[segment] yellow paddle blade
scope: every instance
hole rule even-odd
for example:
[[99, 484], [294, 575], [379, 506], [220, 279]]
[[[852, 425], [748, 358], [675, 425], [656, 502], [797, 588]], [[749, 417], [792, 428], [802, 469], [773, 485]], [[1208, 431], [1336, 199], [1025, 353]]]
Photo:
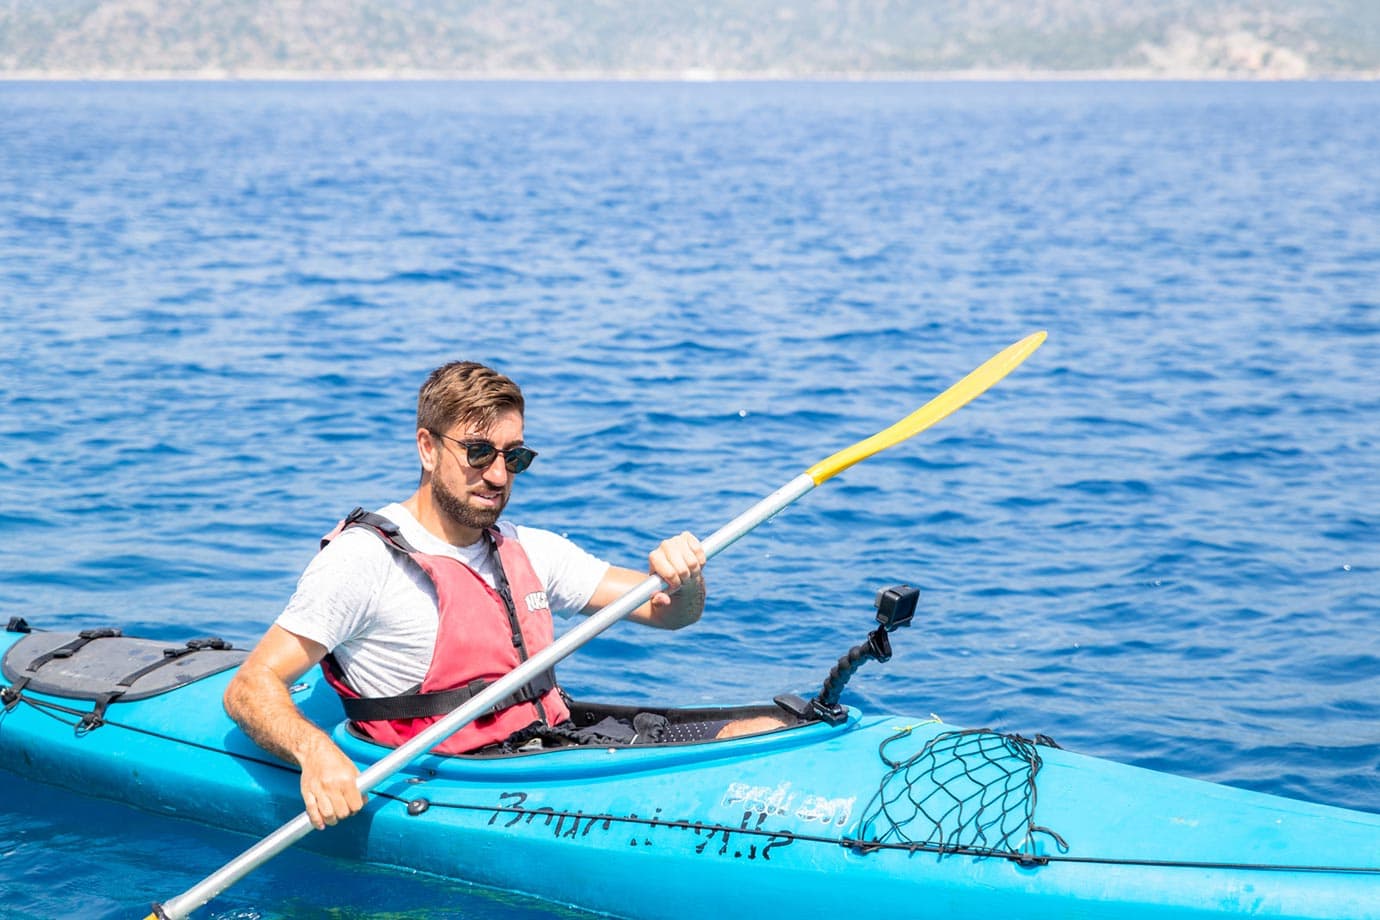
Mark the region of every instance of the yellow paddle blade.
[[925, 430], [976, 398], [1018, 366], [1045, 341], [1048, 333], [1041, 331], [1030, 335], [999, 352], [942, 393], [911, 414], [885, 429], [813, 465], [805, 472], [817, 486], [846, 469]]

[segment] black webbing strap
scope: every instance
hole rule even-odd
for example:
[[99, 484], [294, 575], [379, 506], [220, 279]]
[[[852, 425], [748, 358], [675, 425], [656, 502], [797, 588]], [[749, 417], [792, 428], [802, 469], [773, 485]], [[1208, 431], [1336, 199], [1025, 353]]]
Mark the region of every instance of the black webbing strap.
[[82, 733], [95, 729], [104, 723], [104, 715], [109, 705], [125, 694], [138, 680], [189, 654], [207, 649], [218, 650], [226, 650], [233, 647], [228, 641], [215, 637], [189, 639], [182, 648], [171, 647], [163, 649], [163, 657], [127, 675], [115, 684], [116, 689], [104, 694], [96, 699], [94, 708], [81, 719], [77, 726], [77, 732]]
[[13, 684], [0, 689], [0, 701], [7, 712], [19, 702], [23, 690], [37, 673], [39, 669], [53, 660], [69, 658], [84, 646], [97, 639], [118, 637], [122, 634], [118, 628], [95, 628], [81, 631], [76, 638], [35, 658], [24, 668], [22, 676]]
[[[512, 642], [518, 653], [521, 662], [527, 662], [529, 654], [505, 569], [503, 565], [495, 535], [496, 531], [485, 529], [484, 534], [494, 565], [495, 591], [502, 600], [512, 633]], [[539, 698], [533, 700], [541, 724], [546, 725], [550, 722], [545, 706]], [[556, 686], [554, 670], [548, 668], [541, 678], [549, 679], [551, 688]]]
[[494, 591], [502, 601], [512, 634], [512, 642], [519, 654], [520, 661], [527, 661], [528, 654], [508, 579], [502, 563], [495, 537], [491, 531], [485, 530], [483, 535], [492, 558], [494, 569]]
[[356, 507], [344, 518], [332, 533], [321, 539], [322, 548], [346, 529], [352, 526], [361, 525], [371, 528], [391, 547], [406, 554], [411, 555], [419, 551], [402, 536], [400, 529], [394, 522], [381, 515], [366, 511], [361, 507]]
[[127, 689], [140, 679], [188, 654], [208, 649], [215, 650], [227, 650], [233, 648], [232, 644], [218, 637], [209, 637], [187, 640], [183, 647], [179, 648], [172, 647], [163, 649], [163, 658], [149, 664], [121, 679], [116, 686]]
[[[477, 678], [463, 687], [445, 691], [404, 694], [398, 696], [342, 699], [345, 713], [350, 720], [363, 722], [441, 716], [449, 713], [484, 690], [492, 682]], [[554, 671], [549, 668], [523, 687], [501, 700], [489, 712], [496, 712], [521, 703], [534, 702], [557, 686]]]

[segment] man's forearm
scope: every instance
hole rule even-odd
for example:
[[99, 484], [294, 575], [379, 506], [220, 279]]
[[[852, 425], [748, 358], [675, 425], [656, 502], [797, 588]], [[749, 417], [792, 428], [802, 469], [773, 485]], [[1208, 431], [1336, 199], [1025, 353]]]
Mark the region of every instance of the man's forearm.
[[263, 749], [300, 768], [303, 803], [312, 824], [319, 829], [358, 812], [366, 800], [357, 787], [358, 768], [323, 731], [304, 717], [293, 702], [285, 682], [270, 668], [256, 668], [252, 664], [247, 668], [243, 666], [227, 688], [224, 698], [225, 709], [250, 738]]
[[323, 742], [330, 743], [329, 737], [300, 713], [283, 683], [267, 668], [242, 668], [227, 688], [223, 701], [226, 712], [257, 745], [286, 762], [300, 766], [307, 751]]

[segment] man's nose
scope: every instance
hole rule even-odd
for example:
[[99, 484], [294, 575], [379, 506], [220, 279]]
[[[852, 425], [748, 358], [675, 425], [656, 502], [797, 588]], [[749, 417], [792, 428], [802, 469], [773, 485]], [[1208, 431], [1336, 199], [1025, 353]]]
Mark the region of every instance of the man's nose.
[[483, 477], [486, 482], [495, 485], [502, 485], [507, 483], [512, 475], [506, 468], [505, 458], [499, 453], [484, 472]]

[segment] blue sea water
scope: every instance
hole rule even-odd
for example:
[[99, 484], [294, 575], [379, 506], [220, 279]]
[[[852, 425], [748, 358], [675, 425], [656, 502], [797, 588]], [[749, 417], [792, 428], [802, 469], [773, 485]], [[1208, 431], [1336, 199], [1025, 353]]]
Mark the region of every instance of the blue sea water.
[[[704, 622], [674, 635], [619, 626], [563, 665], [564, 680], [585, 695], [692, 703], [760, 700], [785, 690], [813, 691], [835, 660], [870, 629], [874, 592], [899, 581], [922, 587], [921, 611], [888, 664], [865, 667], [849, 688], [849, 703], [1055, 737], [1067, 748], [1215, 781], [1380, 812], [1380, 157], [1380, 84], [1240, 84], [0, 83], [0, 614], [59, 629], [118, 623], [128, 632], [173, 637], [212, 633], [249, 645], [279, 610], [321, 534], [345, 511], [406, 496], [415, 484], [412, 410], [420, 377], [450, 358], [484, 359], [521, 381], [528, 395], [527, 435], [542, 457], [520, 481], [509, 517], [561, 531], [606, 557], [635, 566], [660, 537], [687, 528], [705, 535], [822, 457], [897, 420], [1011, 341], [1045, 328], [1050, 341], [999, 387], [923, 435], [844, 473], [715, 559]], [[129, 917], [193, 884], [251, 842], [7, 779], [0, 787], [0, 917]], [[291, 852], [207, 907], [215, 918], [555, 918], [567, 911], [513, 896]]]

